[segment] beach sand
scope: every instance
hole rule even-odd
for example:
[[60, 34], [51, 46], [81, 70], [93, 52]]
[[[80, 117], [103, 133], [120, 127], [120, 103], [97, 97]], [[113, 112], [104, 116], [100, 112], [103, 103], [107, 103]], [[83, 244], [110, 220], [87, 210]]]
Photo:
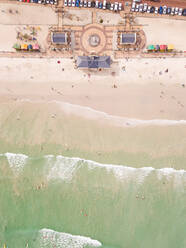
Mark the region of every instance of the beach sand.
[[[105, 162], [121, 164], [129, 163], [129, 165], [138, 167], [145, 166], [185, 168], [186, 147], [185, 132], [186, 127], [185, 70], [186, 59], [137, 59], [117, 62], [118, 69], [113, 68], [104, 72], [81, 71], [73, 68], [73, 60], [61, 59], [15, 59], [0, 58], [1, 71], [0, 92], [0, 122], [1, 150], [6, 151], [11, 148], [17, 152], [25, 151], [25, 153], [30, 151], [46, 153], [51, 149], [56, 154], [62, 152], [69, 156], [75, 156], [79, 154], [85, 158]], [[121, 71], [124, 64], [126, 71]]]

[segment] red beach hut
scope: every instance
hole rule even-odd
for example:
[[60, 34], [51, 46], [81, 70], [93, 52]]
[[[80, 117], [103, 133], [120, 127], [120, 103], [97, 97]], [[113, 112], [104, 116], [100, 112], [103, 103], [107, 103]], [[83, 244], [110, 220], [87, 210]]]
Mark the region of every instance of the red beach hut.
[[160, 45], [160, 50], [161, 52], [165, 52], [167, 49], [167, 45]]
[[34, 44], [33, 47], [34, 52], [35, 51], [39, 51], [39, 45], [38, 44]]

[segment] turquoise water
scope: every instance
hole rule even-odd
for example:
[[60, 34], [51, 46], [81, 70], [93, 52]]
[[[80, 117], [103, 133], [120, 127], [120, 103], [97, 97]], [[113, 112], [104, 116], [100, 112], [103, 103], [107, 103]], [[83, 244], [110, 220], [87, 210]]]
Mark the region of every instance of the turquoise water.
[[185, 170], [163, 169], [155, 169], [148, 167], [138, 169], [125, 166], [107, 165], [77, 158], [71, 158], [60, 156], [29, 157], [25, 155], [8, 153], [0, 155], [0, 248], [5, 243], [10, 248], [27, 247], [38, 248], [42, 247], [73, 248], [95, 247], [112, 248], [179, 248], [186, 248], [186, 174]]

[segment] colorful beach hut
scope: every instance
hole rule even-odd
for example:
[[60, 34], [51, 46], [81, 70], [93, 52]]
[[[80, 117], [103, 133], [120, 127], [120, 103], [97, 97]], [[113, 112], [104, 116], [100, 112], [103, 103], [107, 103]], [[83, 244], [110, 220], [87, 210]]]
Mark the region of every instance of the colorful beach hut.
[[167, 49], [167, 45], [160, 45], [160, 52], [165, 52]]
[[18, 51], [19, 50], [21, 50], [21, 45], [17, 43], [15, 43], [13, 47], [15, 49]]
[[34, 52], [35, 51], [39, 51], [40, 48], [38, 44], [34, 44], [33, 47]]
[[31, 51], [33, 50], [33, 48], [31, 44], [28, 45], [28, 50]]
[[158, 45], [155, 46], [155, 51], [158, 52], [160, 51], [160, 46]]
[[28, 45], [26, 44], [21, 44], [21, 50], [28, 50]]
[[150, 52], [153, 52], [155, 49], [154, 45], [148, 45], [147, 49], [149, 53]]
[[171, 52], [174, 50], [174, 45], [170, 44], [169, 44], [167, 48], [168, 51]]

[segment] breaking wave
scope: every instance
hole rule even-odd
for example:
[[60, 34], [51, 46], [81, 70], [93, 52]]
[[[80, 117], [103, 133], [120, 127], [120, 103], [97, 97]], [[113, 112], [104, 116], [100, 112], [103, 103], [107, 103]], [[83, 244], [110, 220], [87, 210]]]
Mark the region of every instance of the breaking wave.
[[180, 185], [186, 182], [186, 170], [177, 170], [172, 168], [168, 168], [156, 169], [152, 167], [147, 167], [135, 168], [121, 165], [103, 164], [93, 161], [79, 158], [75, 158], [65, 157], [61, 155], [55, 156], [49, 155], [45, 156], [47, 163], [51, 168], [48, 174], [48, 179], [50, 180], [59, 178], [60, 179], [69, 182], [72, 180], [74, 174], [82, 167], [86, 167], [90, 170], [99, 169], [105, 169], [109, 173], [113, 173], [116, 178], [122, 181], [129, 182], [133, 182], [138, 184], [142, 184], [146, 178], [153, 172], [159, 180], [165, 179], [169, 181], [172, 180], [175, 186]]
[[[27, 162], [28, 158], [28, 156], [23, 154], [6, 153], [5, 153], [4, 156], [7, 158], [10, 168], [16, 173], [19, 173], [24, 167]], [[3, 154], [1, 154], [2, 155], [3, 157]]]
[[91, 239], [92, 238], [81, 236], [68, 234], [68, 233], [59, 232], [49, 229], [41, 229], [39, 232], [39, 238], [40, 248], [50, 247], [54, 247], [51, 245], [55, 245], [56, 248], [80, 248], [91, 247], [89, 248], [101, 247], [102, 245], [99, 241]]
[[[132, 182], [141, 185], [148, 176], [153, 174], [159, 180], [163, 180], [172, 181], [174, 186], [183, 185], [186, 181], [186, 171], [182, 169], [181, 170], [177, 170], [173, 168], [166, 168], [156, 169], [152, 167], [146, 167], [136, 168], [122, 165], [104, 164], [99, 163], [94, 161], [83, 159], [76, 157], [65, 157], [61, 155], [56, 156], [52, 155], [47, 155], [43, 157], [44, 161], [44, 166], [48, 181], [58, 179], [62, 180], [66, 182], [71, 182], [78, 170], [84, 168], [89, 170], [89, 171], [93, 170], [97, 170], [102, 169], [101, 173], [105, 173], [112, 174], [118, 179], [122, 181], [127, 183]], [[13, 170], [16, 175], [21, 172], [26, 164], [27, 164], [28, 160], [33, 158], [27, 156], [23, 154], [5, 153], [0, 155], [6, 157], [10, 168]]]

